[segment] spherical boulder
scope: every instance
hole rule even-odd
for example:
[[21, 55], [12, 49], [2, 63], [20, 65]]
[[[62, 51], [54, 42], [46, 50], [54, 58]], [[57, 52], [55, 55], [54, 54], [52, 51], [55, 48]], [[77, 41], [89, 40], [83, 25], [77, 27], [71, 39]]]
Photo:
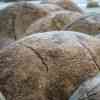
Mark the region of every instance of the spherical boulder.
[[79, 85], [90, 78], [94, 77], [100, 70], [100, 46], [99, 44], [100, 40], [90, 36], [80, 33], [68, 31], [52, 31], [54, 32], [49, 32], [36, 34], [26, 37], [12, 44], [0, 51], [0, 92], [1, 92], [3, 96], [5, 96], [6, 100], [68, 100], [69, 98]]
[[62, 30], [65, 25], [69, 25], [70, 24], [74, 21], [81, 17], [82, 15], [81, 14], [76, 12], [68, 11], [62, 10], [64, 11], [58, 11], [51, 13], [51, 15], [45, 17], [38, 20], [29, 26], [29, 27], [26, 31], [25, 33], [30, 34], [32, 34], [34, 32], [45, 32], [55, 30]]
[[47, 9], [46, 11], [43, 7], [41, 8], [40, 6], [29, 3], [22, 2], [20, 3], [15, 3], [7, 7], [0, 11], [0, 38], [1, 36], [1, 35], [5, 37], [6, 35], [6, 37], [10, 37], [16, 40], [24, 36], [25, 36], [25, 31], [33, 21], [35, 21], [40, 18], [46, 16], [48, 14]]

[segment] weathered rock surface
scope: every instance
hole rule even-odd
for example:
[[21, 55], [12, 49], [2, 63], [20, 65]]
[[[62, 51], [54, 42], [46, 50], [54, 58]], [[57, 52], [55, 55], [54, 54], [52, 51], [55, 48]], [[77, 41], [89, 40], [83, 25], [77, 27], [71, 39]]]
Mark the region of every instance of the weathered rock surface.
[[98, 15], [87, 15], [83, 16], [77, 20], [73, 22], [69, 25], [65, 25], [64, 28], [64, 30], [71, 30], [75, 31], [82, 32], [89, 34], [94, 35], [98, 34], [100, 31], [100, 15], [96, 14]]
[[74, 1], [68, 0], [48, 0], [48, 3], [54, 4], [58, 5], [67, 10], [75, 11], [78, 12], [83, 13], [83, 12], [80, 7], [76, 6], [78, 5], [73, 2]]
[[6, 100], [68, 100], [69, 97], [76, 88], [82, 83], [89, 78], [93, 77], [99, 72], [100, 68], [100, 46], [99, 44], [100, 40], [81, 33], [72, 32], [68, 31], [62, 31], [56, 32], [58, 31], [54, 32], [41, 33], [30, 36], [23, 39], [13, 44], [1, 51], [0, 52], [0, 90], [2, 93], [6, 98]]
[[7, 7], [0, 11], [0, 39], [1, 37], [0, 42], [0, 49], [4, 47], [5, 47], [6, 44], [10, 44], [12, 41], [17, 40], [20, 38], [25, 37], [23, 36], [29, 35], [25, 33], [26, 30], [31, 24], [32, 23], [40, 18], [41, 18], [49, 14], [48, 10], [45, 10], [45, 7], [40, 6], [29, 3], [21, 2], [19, 3], [15, 3]]
[[23, 2], [21, 3], [16, 3], [11, 5], [4, 9], [0, 11], [0, 37], [3, 36], [1, 37], [5, 36], [4, 37], [6, 36], [11, 37], [16, 40], [24, 36], [25, 36], [25, 32], [27, 28], [32, 22], [37, 20], [38, 19], [47, 15], [48, 13], [43, 7], [41, 8], [40, 6], [29, 3], [25, 3]]
[[48, 16], [47, 16], [43, 18], [42, 18], [35, 22], [31, 25], [29, 27], [25, 33], [30, 34], [32, 34], [34, 32], [45, 32], [55, 30], [62, 30], [65, 25], [69, 25], [70, 24], [74, 21], [78, 19], [82, 16], [81, 14], [76, 12], [68, 11], [62, 10], [64, 11], [57, 11]]

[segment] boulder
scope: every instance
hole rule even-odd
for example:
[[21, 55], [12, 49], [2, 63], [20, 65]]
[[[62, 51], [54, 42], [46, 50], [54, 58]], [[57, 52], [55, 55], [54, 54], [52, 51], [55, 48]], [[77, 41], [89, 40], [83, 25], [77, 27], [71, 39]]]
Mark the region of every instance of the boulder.
[[15, 3], [11, 5], [0, 11], [0, 35], [3, 35], [4, 37], [6, 36], [14, 38], [16, 40], [24, 36], [26, 35], [24, 33], [27, 28], [32, 22], [37, 20], [38, 19], [47, 15], [48, 13], [43, 7], [41, 8], [40, 6], [29, 3], [21, 2], [23, 3]]
[[32, 35], [24, 38], [12, 44], [0, 51], [0, 91], [4, 97], [8, 100], [68, 100], [69, 98], [76, 89], [82, 83], [90, 78], [93, 78], [100, 70], [100, 43], [99, 45], [100, 40], [91, 36], [86, 35], [82, 33], [73, 32], [69, 31], [54, 31], [50, 32], [42, 33]]
[[[5, 8], [1, 10], [0, 11], [0, 36], [1, 40], [0, 41], [0, 50], [1, 48], [1, 44], [3, 48], [3, 44], [7, 43], [11, 43], [7, 40], [13, 41], [11, 40], [18, 40], [18, 39], [23, 37], [26, 36], [25, 32], [26, 30], [31, 24], [32, 23], [40, 18], [41, 18], [49, 14], [49, 12], [42, 7], [34, 4], [22, 2], [18, 3], [16, 3], [12, 4]], [[4, 41], [1, 41], [2, 40]], [[6, 43], [3, 43], [4, 42]]]
[[69, 10], [77, 12], [83, 13], [82, 9], [79, 7], [77, 6], [79, 5], [75, 4], [72, 0], [48, 0], [48, 3], [54, 4], [58, 5], [67, 10]]
[[99, 33], [100, 31], [100, 15], [98, 14], [96, 15], [84, 15], [75, 21], [70, 24], [71, 25], [66, 25], [64, 26], [64, 30], [71, 30], [79, 32], [83, 32], [91, 35], [95, 35]]
[[33, 34], [31, 33], [35, 32], [33, 33], [38, 32], [45, 32], [55, 30], [62, 30], [65, 25], [69, 25], [70, 24], [74, 21], [78, 19], [78, 18], [82, 16], [81, 14], [76, 12], [68, 11], [62, 10], [64, 11], [58, 11], [54, 12], [50, 15], [40, 19], [35, 22], [28, 27], [30, 28], [27, 29], [25, 33], [29, 34]]
[[97, 34], [96, 37], [99, 38], [100, 38], [100, 34]]

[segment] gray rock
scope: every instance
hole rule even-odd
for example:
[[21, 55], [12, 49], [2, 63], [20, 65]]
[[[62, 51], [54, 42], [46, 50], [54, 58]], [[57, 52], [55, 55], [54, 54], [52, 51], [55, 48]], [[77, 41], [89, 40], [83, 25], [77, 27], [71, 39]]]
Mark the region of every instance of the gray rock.
[[73, 94], [70, 98], [69, 100], [99, 100], [100, 98], [100, 74], [99, 74], [93, 78], [88, 80], [82, 84], [80, 86]]

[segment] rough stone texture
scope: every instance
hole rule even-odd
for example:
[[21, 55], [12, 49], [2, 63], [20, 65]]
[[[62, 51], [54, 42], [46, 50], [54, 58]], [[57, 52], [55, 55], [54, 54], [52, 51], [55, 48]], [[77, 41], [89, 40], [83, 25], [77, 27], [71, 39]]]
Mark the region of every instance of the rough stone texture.
[[100, 68], [100, 46], [99, 44], [100, 40], [81, 33], [72, 32], [68, 31], [62, 31], [56, 32], [58, 31], [54, 32], [41, 33], [32, 35], [21, 40], [20, 40], [1, 51], [0, 52], [0, 90], [2, 94], [6, 97], [6, 100], [68, 100], [69, 97], [76, 88], [82, 83], [89, 78], [93, 77], [99, 72]]
[[25, 32], [26, 30], [30, 25], [32, 23], [40, 18], [41, 18], [49, 14], [48, 10], [44, 10], [46, 9], [44, 7], [29, 3], [21, 2], [19, 3], [15, 3], [7, 7], [0, 11], [0, 39], [1, 37], [0, 42], [0, 49], [4, 47], [5, 47], [5, 45], [10, 43], [11, 41], [18, 40], [18, 39], [23, 37], [26, 36]]
[[16, 3], [11, 5], [4, 9], [0, 11], [0, 37], [2, 36], [6, 37], [5, 36], [11, 37], [16, 40], [24, 36], [26, 35], [24, 33], [27, 28], [33, 21], [35, 21], [40, 18], [45, 16], [49, 13], [42, 7], [42, 9], [40, 6], [29, 3], [21, 2], [23, 3]]
[[64, 28], [64, 30], [71, 30], [81, 32], [87, 33], [93, 35], [95, 35], [99, 33], [100, 31], [100, 15], [98, 14], [96, 15], [87, 15], [83, 16], [77, 20], [73, 22], [69, 25], [65, 25]]
[[83, 10], [82, 12], [81, 8], [78, 7], [77, 4], [76, 5], [73, 1], [69, 0], [48, 0], [48, 3], [50, 3], [58, 5], [67, 10], [75, 11], [78, 12], [83, 13]]
[[0, 49], [6, 46], [15, 40], [19, 40], [18, 39], [23, 37], [27, 35], [29, 35], [25, 33], [25, 32], [30, 25], [35, 21], [45, 16], [50, 14], [51, 12], [63, 10], [64, 9], [56, 5], [50, 4], [33, 4], [26, 2], [28, 3], [22, 2], [18, 2], [20, 3], [16, 3], [12, 4], [0, 11]]
[[46, 17], [42, 18], [35, 22], [31, 25], [29, 27], [26, 32], [28, 34], [32, 34], [34, 32], [45, 32], [55, 30], [62, 30], [65, 25], [69, 25], [70, 24], [74, 21], [82, 16], [80, 13], [70, 11], [66, 11], [62, 10], [64, 11], [58, 11], [54, 13], [53, 13], [50, 15]]

